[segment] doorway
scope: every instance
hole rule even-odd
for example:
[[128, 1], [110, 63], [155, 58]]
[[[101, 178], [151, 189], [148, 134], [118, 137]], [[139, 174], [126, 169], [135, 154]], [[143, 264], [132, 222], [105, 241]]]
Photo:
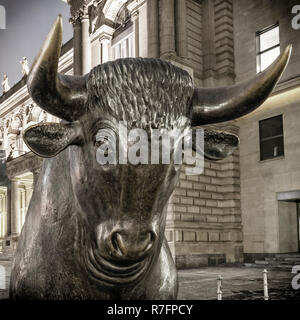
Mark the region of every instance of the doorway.
[[298, 191], [282, 192], [277, 194], [278, 206], [278, 213], [279, 239], [279, 249], [280, 253], [300, 253], [300, 190], [296, 190]]

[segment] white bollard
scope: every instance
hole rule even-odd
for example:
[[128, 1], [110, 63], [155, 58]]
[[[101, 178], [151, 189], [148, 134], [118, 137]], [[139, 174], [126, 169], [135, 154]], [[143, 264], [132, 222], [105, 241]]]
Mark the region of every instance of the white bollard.
[[263, 271], [263, 275], [264, 291], [264, 300], [269, 300], [268, 291], [268, 278], [267, 276], [268, 272], [265, 268]]
[[222, 279], [221, 275], [218, 276], [217, 285], [217, 300], [222, 300]]

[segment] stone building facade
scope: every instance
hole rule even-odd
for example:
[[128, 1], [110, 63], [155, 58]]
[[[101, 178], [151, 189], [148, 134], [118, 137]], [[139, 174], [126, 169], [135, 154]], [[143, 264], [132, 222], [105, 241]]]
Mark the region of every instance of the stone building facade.
[[[60, 72], [71, 74], [85, 74], [98, 64], [122, 57], [154, 57], [164, 59], [188, 71], [193, 78], [196, 86], [210, 87], [230, 85], [251, 75], [256, 69], [256, 53], [252, 47], [255, 42], [255, 31], [248, 31], [241, 14], [253, 9], [247, 7], [246, 1], [222, 0], [106, 0], [99, 1], [78, 0], [69, 0], [74, 36], [63, 48], [59, 66]], [[249, 152], [248, 141], [252, 137], [249, 133], [252, 122], [261, 117], [256, 114], [251, 118], [217, 125], [227, 130], [241, 135], [241, 148], [230, 157], [219, 162], [205, 160], [203, 174], [196, 176], [187, 176], [183, 167], [178, 184], [169, 202], [167, 221], [166, 236], [178, 267], [189, 267], [226, 262], [242, 262], [244, 257], [243, 253], [256, 253], [257, 247], [251, 247], [251, 238], [260, 222], [248, 223], [251, 215], [255, 221], [260, 216], [260, 212], [252, 212], [255, 208], [247, 197], [252, 186], [247, 184], [248, 166], [257, 166], [257, 163], [249, 163], [246, 156]], [[29, 125], [42, 121], [59, 121], [52, 116], [44, 112], [30, 100], [26, 87], [26, 76], [0, 98], [0, 109], [2, 149], [6, 150], [8, 176], [11, 182], [9, 186], [1, 186], [0, 191], [0, 245], [3, 249], [14, 248], [24, 221], [28, 204], [42, 160], [27, 150], [22, 139], [22, 134]], [[258, 7], [266, 4], [264, 0], [251, 1]], [[274, 17], [270, 8], [265, 8], [264, 15]], [[249, 37], [245, 46], [244, 34]], [[247, 19], [249, 25], [256, 19]], [[289, 67], [291, 71], [297, 68]]]
[[[300, 30], [293, 27], [292, 20], [300, 21], [292, 11], [299, 2], [294, 0], [282, 1], [272, 1], [258, 0], [252, 1], [240, 0], [235, 2], [234, 10], [235, 14], [235, 64], [236, 80], [241, 81], [256, 74], [258, 47], [257, 42], [259, 35], [274, 32], [277, 28], [279, 46], [282, 51], [290, 42], [293, 46], [292, 56], [282, 78], [271, 96], [264, 105], [255, 112], [238, 121], [240, 137], [241, 203], [243, 227], [243, 241], [245, 262], [264, 256], [272, 256], [277, 253], [299, 252], [299, 214], [297, 209], [300, 198], [300, 163], [299, 159], [300, 145], [300, 128], [299, 123], [300, 107], [300, 44], [299, 40]], [[282, 127], [281, 134], [283, 153], [261, 160], [264, 155], [260, 143], [261, 138], [259, 132], [264, 120], [270, 121], [281, 118]], [[279, 138], [270, 137], [271, 141]], [[274, 143], [273, 150], [277, 147]]]

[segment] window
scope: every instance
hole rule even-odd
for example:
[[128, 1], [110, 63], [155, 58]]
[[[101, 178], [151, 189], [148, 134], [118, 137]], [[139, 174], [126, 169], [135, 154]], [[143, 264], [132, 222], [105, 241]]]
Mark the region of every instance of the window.
[[279, 157], [284, 155], [284, 143], [283, 128], [283, 124], [282, 115], [281, 115], [267, 119], [259, 121], [259, 125], [260, 147], [260, 160], [264, 160]]
[[261, 72], [264, 70], [279, 56], [280, 52], [279, 30], [279, 26], [280, 25], [276, 24], [265, 29], [257, 33], [257, 73]]
[[130, 34], [130, 35], [125, 38], [124, 38], [113, 45], [113, 59], [125, 58], [132, 57], [134, 56], [133, 47], [133, 34]]

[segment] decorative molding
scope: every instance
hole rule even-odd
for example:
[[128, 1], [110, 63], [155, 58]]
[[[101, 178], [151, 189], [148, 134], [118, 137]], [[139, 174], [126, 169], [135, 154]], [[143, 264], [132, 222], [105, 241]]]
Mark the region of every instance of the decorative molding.
[[105, 16], [105, 18], [111, 20], [111, 21], [115, 21], [116, 18], [118, 13], [121, 8], [127, 1], [128, 0], [107, 0], [107, 1], [103, 9], [103, 12]]
[[73, 14], [69, 20], [70, 23], [74, 25], [75, 24], [78, 22], [81, 22], [82, 20], [89, 19], [88, 11], [88, 7], [85, 5], [79, 9]]
[[12, 160], [7, 162], [7, 172], [9, 179], [11, 179], [16, 176], [20, 175], [26, 172], [41, 168], [43, 161], [43, 159], [37, 156], [31, 152], [30, 152], [16, 158]]
[[114, 32], [115, 32], [115, 29], [109, 26], [104, 24], [97, 30], [97, 35], [99, 39], [100, 42], [108, 40], [110, 41], [112, 37]]

